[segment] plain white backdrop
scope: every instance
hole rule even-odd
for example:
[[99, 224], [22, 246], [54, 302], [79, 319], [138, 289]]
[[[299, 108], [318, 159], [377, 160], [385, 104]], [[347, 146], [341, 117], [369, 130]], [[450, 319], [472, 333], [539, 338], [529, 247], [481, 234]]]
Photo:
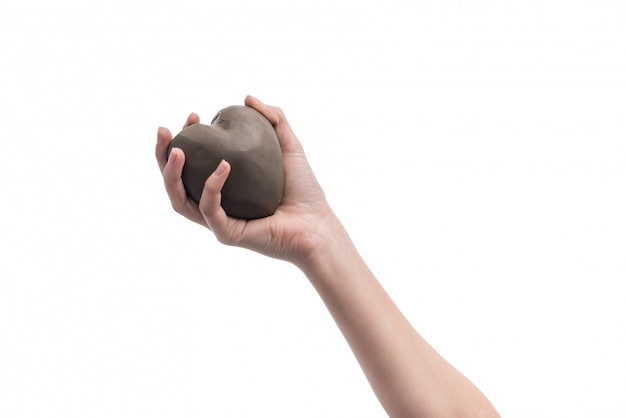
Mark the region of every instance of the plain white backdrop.
[[626, 297], [626, 6], [620, 1], [359, 2], [355, 1], [29, 1], [3, 0], [0, 10], [0, 417], [385, 417], [343, 338], [305, 277], [291, 265], [217, 243], [211, 234], [172, 212], [152, 153], [158, 125], [177, 133], [191, 110], [207, 121], [222, 107], [242, 103], [246, 93], [283, 108], [300, 139], [332, 205], [376, 275], [420, 333], [484, 391], [504, 417], [622, 417], [626, 415]]

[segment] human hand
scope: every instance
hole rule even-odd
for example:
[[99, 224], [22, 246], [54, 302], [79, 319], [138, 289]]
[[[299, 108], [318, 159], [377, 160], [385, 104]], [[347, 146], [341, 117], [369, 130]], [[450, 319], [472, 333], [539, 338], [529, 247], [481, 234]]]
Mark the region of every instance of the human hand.
[[[219, 241], [225, 244], [247, 248], [269, 256], [286, 260], [298, 265], [304, 262], [320, 247], [332, 228], [340, 227], [338, 222], [326, 200], [324, 194], [311, 169], [300, 143], [291, 128], [281, 109], [267, 105], [249, 95], [245, 100], [245, 105], [253, 108], [265, 116], [275, 129], [282, 150], [285, 175], [285, 186], [282, 201], [274, 215], [262, 219], [246, 220], [228, 217], [221, 206], [221, 190], [230, 172], [230, 165], [223, 160], [205, 183], [200, 202], [197, 204], [187, 196], [181, 177], [185, 159], [184, 152], [178, 148], [173, 148], [168, 158], [168, 148], [173, 136], [167, 128], [159, 128], [157, 136], [156, 156], [168, 196], [175, 211], [191, 220], [212, 230]], [[184, 127], [199, 123], [199, 116], [193, 112], [188, 118]]]

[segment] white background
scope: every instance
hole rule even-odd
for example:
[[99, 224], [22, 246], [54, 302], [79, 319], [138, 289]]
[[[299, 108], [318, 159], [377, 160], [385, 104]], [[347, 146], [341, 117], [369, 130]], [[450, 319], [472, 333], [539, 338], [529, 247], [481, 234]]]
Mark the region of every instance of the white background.
[[622, 417], [626, 415], [626, 309], [624, 285], [626, 266], [626, 8], [622, 1], [435, 2], [279, 1], [2, 1], [0, 11], [0, 417], [385, 417], [335, 324], [302, 274], [291, 265], [217, 243], [210, 233], [173, 213], [152, 154], [158, 125], [178, 132], [189, 112], [196, 111], [207, 123], [220, 108], [242, 102], [247, 93], [283, 108], [302, 143], [332, 205], [377, 276], [420, 333], [485, 392], [502, 415], [510, 417]]

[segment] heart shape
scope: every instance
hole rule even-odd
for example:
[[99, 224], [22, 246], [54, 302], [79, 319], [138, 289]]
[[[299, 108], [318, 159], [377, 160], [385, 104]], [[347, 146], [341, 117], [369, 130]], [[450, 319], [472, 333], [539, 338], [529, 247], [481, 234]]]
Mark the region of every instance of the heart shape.
[[231, 164], [231, 172], [223, 187], [221, 204], [227, 214], [232, 217], [247, 219], [255, 219], [273, 215], [280, 204], [284, 188], [284, 169], [281, 149], [273, 127], [265, 117], [257, 111], [247, 106], [230, 106], [219, 111], [213, 119], [211, 125], [195, 124], [183, 129], [171, 142], [169, 152], [174, 147], [182, 149], [185, 154], [185, 162], [182, 173], [182, 180], [188, 195], [195, 201], [199, 203], [205, 181], [223, 159]]

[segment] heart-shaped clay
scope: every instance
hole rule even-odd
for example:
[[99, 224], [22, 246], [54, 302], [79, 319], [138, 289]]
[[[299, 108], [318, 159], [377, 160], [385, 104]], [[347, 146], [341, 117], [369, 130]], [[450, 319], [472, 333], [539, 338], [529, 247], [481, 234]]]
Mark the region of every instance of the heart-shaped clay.
[[282, 198], [284, 186], [284, 169], [281, 149], [273, 127], [265, 117], [255, 110], [246, 106], [229, 106], [218, 112], [212, 121], [211, 125], [195, 124], [183, 129], [172, 141], [168, 153], [174, 147], [182, 149], [185, 154], [185, 162], [182, 173], [182, 180], [188, 195], [195, 201], [199, 203], [205, 181], [223, 159], [231, 164], [231, 172], [222, 190], [221, 204], [227, 214], [232, 217], [247, 219], [256, 219], [272, 215], [278, 207]]

